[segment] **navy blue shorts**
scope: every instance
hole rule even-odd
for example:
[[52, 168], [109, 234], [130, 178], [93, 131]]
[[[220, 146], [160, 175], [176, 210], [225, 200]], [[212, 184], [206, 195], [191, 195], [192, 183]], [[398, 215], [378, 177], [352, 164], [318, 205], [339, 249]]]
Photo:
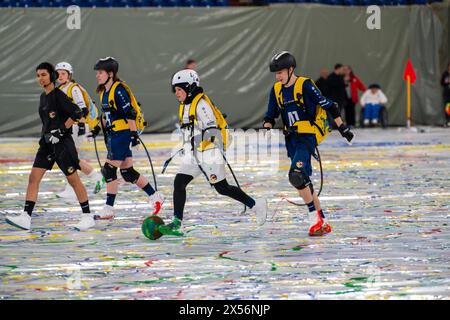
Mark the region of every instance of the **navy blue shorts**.
[[107, 134], [107, 148], [108, 152], [107, 157], [108, 160], [117, 160], [124, 161], [128, 157], [132, 157], [132, 152], [130, 147], [131, 139], [131, 133], [129, 130], [117, 131], [119, 132], [112, 131]]
[[304, 174], [308, 177], [312, 175], [311, 157], [315, 149], [316, 145], [316, 139], [315, 135], [311, 134], [304, 134], [299, 136], [292, 134], [286, 139], [286, 145], [288, 156], [291, 160], [291, 169], [301, 169]]

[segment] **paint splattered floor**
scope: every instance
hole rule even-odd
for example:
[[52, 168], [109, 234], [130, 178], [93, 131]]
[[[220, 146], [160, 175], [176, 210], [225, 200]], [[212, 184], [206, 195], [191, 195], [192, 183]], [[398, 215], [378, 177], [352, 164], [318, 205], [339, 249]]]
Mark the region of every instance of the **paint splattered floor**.
[[[79, 207], [76, 202], [67, 202], [54, 196], [64, 188], [64, 178], [57, 168], [44, 177], [31, 232], [20, 231], [4, 223], [4, 215], [21, 211], [29, 172], [36, 147], [35, 139], [0, 139], [0, 299], [316, 299], [450, 299], [450, 294], [450, 130], [427, 127], [423, 133], [394, 129], [357, 130], [358, 142], [349, 148], [334, 131], [321, 148], [325, 177], [321, 199], [334, 229], [332, 233], [322, 238], [307, 237], [306, 207], [294, 207], [282, 198], [300, 201], [288, 183], [286, 173], [289, 164], [282, 144], [275, 147], [281, 158], [280, 171], [269, 169], [266, 162], [241, 161], [232, 164], [243, 186], [251, 195], [269, 197], [269, 222], [259, 228], [252, 214], [240, 214], [242, 206], [214, 193], [200, 176], [189, 188], [184, 224], [185, 238], [163, 237], [156, 241], [150, 241], [141, 234], [140, 225], [149, 210], [145, 195], [129, 185], [122, 186], [117, 202], [120, 213], [113, 222], [101, 222], [92, 231], [76, 232], [69, 228], [79, 218]], [[157, 173], [175, 144], [167, 135], [146, 135], [144, 139], [151, 152]], [[161, 215], [167, 222], [172, 216], [172, 186], [176, 164], [164, 175], [157, 174], [160, 188], [168, 197]], [[138, 151], [135, 167], [150, 176], [144, 151]], [[86, 143], [83, 147], [83, 155], [95, 161], [93, 145]], [[103, 195], [96, 195], [89, 200], [94, 210], [103, 205]], [[105, 153], [102, 145], [99, 151], [104, 158]], [[93, 183], [87, 182], [88, 189], [92, 189]]]

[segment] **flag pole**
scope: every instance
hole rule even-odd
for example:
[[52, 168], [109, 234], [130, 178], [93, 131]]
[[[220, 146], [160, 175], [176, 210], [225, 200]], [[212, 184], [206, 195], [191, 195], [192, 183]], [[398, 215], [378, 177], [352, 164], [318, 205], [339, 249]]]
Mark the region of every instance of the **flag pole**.
[[407, 128], [409, 129], [411, 126], [411, 100], [410, 93], [411, 95], [410, 88], [411, 82], [410, 75], [408, 75], [407, 78]]

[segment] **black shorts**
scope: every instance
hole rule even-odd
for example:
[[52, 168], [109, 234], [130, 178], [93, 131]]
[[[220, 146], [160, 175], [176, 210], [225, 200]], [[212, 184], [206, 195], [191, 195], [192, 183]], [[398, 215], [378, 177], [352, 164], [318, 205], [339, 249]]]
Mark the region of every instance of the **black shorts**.
[[55, 161], [65, 176], [69, 176], [74, 173], [78, 170], [80, 170], [78, 154], [73, 140], [71, 136], [66, 136], [61, 142], [54, 145], [50, 143], [46, 143], [41, 139], [39, 148], [36, 155], [33, 167], [46, 169], [47, 170], [52, 170]]

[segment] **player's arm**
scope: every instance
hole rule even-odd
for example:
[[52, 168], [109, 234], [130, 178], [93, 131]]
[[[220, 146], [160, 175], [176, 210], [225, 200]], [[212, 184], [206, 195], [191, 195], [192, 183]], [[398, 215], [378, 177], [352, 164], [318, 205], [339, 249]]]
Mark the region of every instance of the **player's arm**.
[[131, 99], [123, 86], [119, 85], [116, 90], [115, 95], [116, 106], [118, 110], [122, 113], [129, 126], [131, 134], [131, 140], [132, 146], [138, 146], [139, 142], [136, 123], [135, 118], [136, 120], [136, 113], [135, 109], [131, 106]]
[[78, 136], [85, 135], [86, 133], [86, 129], [85, 124], [87, 115], [89, 114], [89, 110], [86, 105], [81, 89], [77, 86], [72, 87], [72, 94], [73, 102], [77, 104], [77, 106], [81, 109], [82, 113], [82, 117], [78, 122]]
[[350, 143], [351, 143], [355, 135], [349, 130], [351, 129], [344, 124], [342, 119], [340, 113], [337, 103], [336, 103], [329, 99], [323, 96], [318, 88], [314, 85], [312, 81], [308, 80], [303, 83], [303, 93], [309, 97], [312, 102], [316, 105], [320, 105], [324, 109], [330, 112], [331, 115], [337, 126], [339, 131], [344, 138]]
[[[64, 94], [59, 94], [59, 92], [55, 92], [55, 93], [57, 97], [57, 107], [64, 113], [68, 116], [68, 118], [64, 124], [65, 127], [60, 129], [67, 129], [71, 127], [74, 123], [78, 121], [83, 117], [82, 110], [74, 103]], [[56, 89], [54, 90], [58, 90], [60, 89]]]
[[273, 87], [269, 95], [268, 109], [265, 115], [263, 124], [263, 128], [270, 129], [272, 129], [275, 125], [276, 121], [275, 120], [279, 117], [280, 113], [279, 108], [276, 101], [276, 97], [275, 94], [274, 89]]
[[201, 135], [193, 136], [195, 146], [197, 146], [204, 141], [209, 141], [218, 144], [221, 138], [221, 133], [219, 128], [218, 128], [216, 119], [213, 111], [211, 107], [205, 100], [201, 99], [198, 104], [196, 110], [197, 121], [198, 127], [201, 131]]

